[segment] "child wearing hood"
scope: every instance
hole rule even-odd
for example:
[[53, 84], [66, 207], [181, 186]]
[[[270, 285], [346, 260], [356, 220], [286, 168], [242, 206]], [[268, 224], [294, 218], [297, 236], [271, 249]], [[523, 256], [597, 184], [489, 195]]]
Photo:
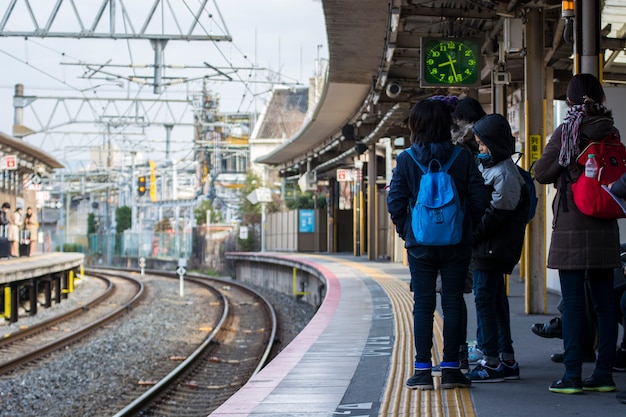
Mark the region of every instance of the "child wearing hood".
[[515, 141], [508, 122], [501, 114], [489, 114], [474, 123], [473, 130], [479, 150], [478, 158], [480, 163], [479, 167], [485, 183], [489, 187], [491, 194], [490, 204], [474, 230], [474, 240], [472, 250], [472, 265], [474, 269], [474, 292], [481, 344], [483, 358], [467, 376], [474, 382], [502, 382], [506, 379], [519, 379], [519, 367], [515, 359], [510, 328], [509, 305], [505, 290], [505, 274], [510, 274], [519, 261], [523, 245], [529, 202], [524, 180], [511, 157], [514, 152]]

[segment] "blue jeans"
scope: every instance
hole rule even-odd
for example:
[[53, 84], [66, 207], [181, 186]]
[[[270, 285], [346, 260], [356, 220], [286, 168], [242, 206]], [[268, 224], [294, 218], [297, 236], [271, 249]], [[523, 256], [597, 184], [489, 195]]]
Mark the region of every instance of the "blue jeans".
[[562, 328], [564, 348], [563, 362], [566, 369], [564, 378], [581, 377], [582, 369], [582, 349], [584, 333], [581, 323], [585, 315], [585, 276], [588, 275], [588, 284], [598, 322], [598, 353], [594, 375], [599, 376], [610, 376], [615, 358], [615, 350], [618, 332], [616, 313], [616, 306], [613, 289], [613, 269], [595, 269], [593, 270], [559, 270], [563, 309], [562, 322]]
[[441, 302], [444, 318], [443, 335], [444, 341], [442, 366], [459, 367], [459, 344], [466, 342], [460, 338], [467, 321], [463, 319], [463, 292], [467, 271], [471, 258], [471, 246], [457, 245], [455, 246], [420, 246], [408, 249], [408, 259], [414, 302], [414, 341], [416, 350], [415, 363], [416, 369], [427, 369], [431, 367], [431, 355], [433, 331], [433, 317], [436, 306], [436, 279], [439, 272], [442, 281]]
[[484, 355], [494, 361], [502, 354], [504, 359], [513, 359], [514, 351], [512, 345], [510, 325], [509, 304], [505, 288], [504, 273], [474, 270], [474, 293], [476, 306], [478, 339], [480, 343], [480, 348]]

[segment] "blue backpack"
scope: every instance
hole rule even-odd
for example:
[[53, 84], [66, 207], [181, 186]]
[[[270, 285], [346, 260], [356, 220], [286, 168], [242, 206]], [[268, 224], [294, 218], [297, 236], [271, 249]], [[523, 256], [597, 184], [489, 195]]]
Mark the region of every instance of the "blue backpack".
[[[450, 159], [443, 165], [436, 159], [431, 160], [427, 167], [418, 162], [410, 148], [406, 150], [423, 172], [417, 197], [416, 202], [411, 212], [413, 233], [418, 243], [423, 245], [436, 246], [454, 245], [460, 243], [463, 235], [463, 220], [466, 208], [461, 203], [453, 178], [447, 172], [462, 149], [455, 147]], [[439, 171], [432, 171], [433, 164], [439, 164]]]

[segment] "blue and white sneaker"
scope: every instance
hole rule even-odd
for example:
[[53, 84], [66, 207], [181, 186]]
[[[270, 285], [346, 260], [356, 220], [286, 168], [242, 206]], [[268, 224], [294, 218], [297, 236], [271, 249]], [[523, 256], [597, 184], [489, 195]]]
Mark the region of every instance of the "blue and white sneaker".
[[471, 345], [469, 346], [468, 347], [468, 358], [469, 364], [474, 365], [478, 363], [481, 359], [483, 359], [484, 354], [483, 353], [476, 345]]
[[465, 375], [473, 382], [479, 383], [484, 382], [504, 382], [505, 378], [504, 369], [501, 363], [498, 364], [496, 368], [487, 366], [485, 361], [483, 360], [471, 371]]

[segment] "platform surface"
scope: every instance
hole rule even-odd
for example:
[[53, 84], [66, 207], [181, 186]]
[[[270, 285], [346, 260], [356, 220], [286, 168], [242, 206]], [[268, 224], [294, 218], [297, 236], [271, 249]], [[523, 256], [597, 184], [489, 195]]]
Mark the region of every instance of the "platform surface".
[[69, 270], [78, 267], [84, 263], [85, 255], [81, 253], [67, 252], [53, 252], [51, 253], [37, 254], [30, 256], [0, 259], [0, 284], [7, 284], [13, 282], [32, 278], [36, 278], [50, 274]]
[[[215, 417], [262, 416], [266, 417], [377, 416], [499, 416], [510, 417], [585, 416], [622, 417], [626, 415], [626, 405], [616, 400], [615, 393], [586, 393], [582, 395], [553, 394], [548, 389], [550, 383], [564, 375], [563, 365], [549, 361], [551, 353], [562, 352], [562, 339], [542, 339], [530, 331], [532, 323], [547, 321], [557, 315], [558, 294], [548, 294], [548, 314], [529, 315], [524, 313], [523, 282], [516, 271], [509, 279], [509, 296], [513, 340], [522, 379], [500, 383], [475, 384], [469, 389], [440, 390], [436, 376], [434, 391], [407, 390], [404, 383], [411, 373], [414, 353], [412, 330], [412, 295], [409, 290], [409, 267], [396, 263], [369, 261], [363, 257], [295, 254], [281, 256], [293, 256], [316, 265], [327, 275], [329, 286], [328, 297], [308, 326], [283, 352], [210, 416]], [[475, 334], [475, 308], [472, 294], [466, 296], [469, 317], [468, 340]], [[441, 311], [435, 315], [434, 353], [437, 358], [441, 353]], [[615, 372], [614, 377], [619, 392], [626, 390], [626, 373]], [[593, 373], [593, 364], [584, 364], [583, 377]]]

